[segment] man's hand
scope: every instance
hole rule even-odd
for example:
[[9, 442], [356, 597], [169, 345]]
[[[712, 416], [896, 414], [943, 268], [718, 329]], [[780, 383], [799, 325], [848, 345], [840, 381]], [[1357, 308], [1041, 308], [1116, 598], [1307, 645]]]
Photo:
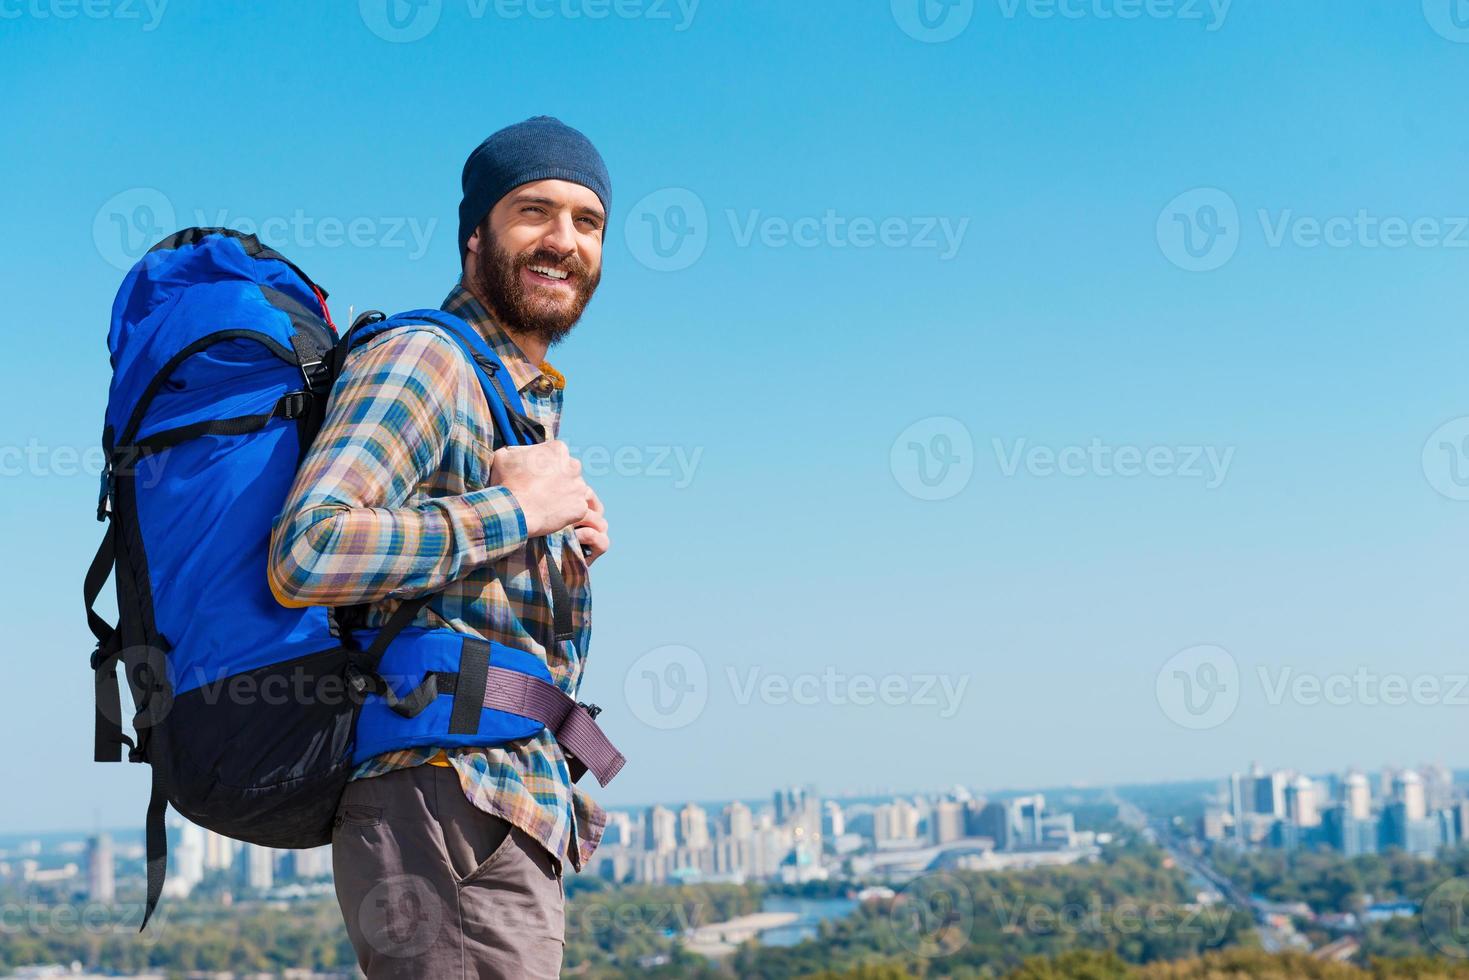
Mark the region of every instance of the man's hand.
[[610, 541], [604, 507], [594, 491], [588, 488], [588, 511], [584, 518], [576, 524], [576, 537], [582, 548], [589, 566], [610, 549]]
[[582, 522], [588, 516], [591, 491], [581, 476], [581, 463], [571, 456], [565, 443], [558, 440], [531, 446], [501, 448], [493, 453], [490, 479], [491, 485], [504, 486], [512, 492], [525, 518], [529, 537], [538, 537]]

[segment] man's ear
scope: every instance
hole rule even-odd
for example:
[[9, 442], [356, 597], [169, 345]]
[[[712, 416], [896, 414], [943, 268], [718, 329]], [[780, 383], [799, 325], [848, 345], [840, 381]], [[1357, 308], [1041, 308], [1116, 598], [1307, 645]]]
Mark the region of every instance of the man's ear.
[[467, 251], [478, 254], [480, 250], [480, 229], [476, 228], [467, 242]]

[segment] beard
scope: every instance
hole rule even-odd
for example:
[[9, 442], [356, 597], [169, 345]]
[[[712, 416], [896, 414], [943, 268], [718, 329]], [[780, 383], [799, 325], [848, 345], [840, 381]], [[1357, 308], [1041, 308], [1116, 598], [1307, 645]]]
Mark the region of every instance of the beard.
[[[578, 321], [600, 282], [600, 268], [589, 271], [585, 263], [576, 255], [564, 257], [544, 248], [514, 256], [504, 249], [491, 230], [487, 219], [480, 228], [480, 239], [484, 246], [479, 253], [473, 280], [474, 290], [500, 325], [512, 333], [529, 334], [544, 339], [548, 348], [560, 342]], [[540, 294], [543, 290], [527, 290], [520, 271], [529, 265], [543, 265], [569, 273], [572, 278], [573, 291], [571, 296], [555, 300]]]

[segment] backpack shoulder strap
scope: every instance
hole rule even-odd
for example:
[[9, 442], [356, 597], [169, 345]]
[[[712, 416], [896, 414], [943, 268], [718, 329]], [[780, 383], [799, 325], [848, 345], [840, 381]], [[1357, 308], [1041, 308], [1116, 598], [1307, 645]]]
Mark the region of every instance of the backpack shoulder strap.
[[544, 432], [540, 425], [528, 416], [517, 391], [501, 381], [510, 375], [503, 362], [481, 335], [463, 319], [441, 310], [420, 309], [386, 317], [374, 311], [358, 317], [342, 344], [341, 356], [344, 360], [347, 352], [393, 329], [413, 325], [426, 325], [436, 327], [457, 345], [477, 375], [489, 406], [497, 436], [507, 445], [528, 445], [544, 440]]

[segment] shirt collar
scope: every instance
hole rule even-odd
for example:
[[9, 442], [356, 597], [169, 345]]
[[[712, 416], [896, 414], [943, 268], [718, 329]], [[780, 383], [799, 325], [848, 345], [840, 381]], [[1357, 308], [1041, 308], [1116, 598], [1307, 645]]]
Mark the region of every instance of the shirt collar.
[[538, 367], [531, 362], [519, 347], [497, 323], [481, 303], [461, 284], [456, 284], [443, 302], [441, 309], [465, 320], [482, 336], [504, 364], [515, 384], [517, 392], [524, 393], [529, 390], [535, 395], [544, 397], [565, 387], [565, 378], [548, 363], [544, 362]]

